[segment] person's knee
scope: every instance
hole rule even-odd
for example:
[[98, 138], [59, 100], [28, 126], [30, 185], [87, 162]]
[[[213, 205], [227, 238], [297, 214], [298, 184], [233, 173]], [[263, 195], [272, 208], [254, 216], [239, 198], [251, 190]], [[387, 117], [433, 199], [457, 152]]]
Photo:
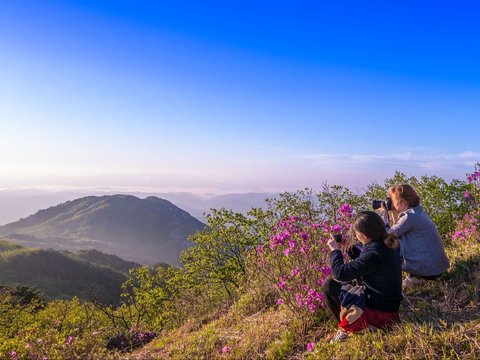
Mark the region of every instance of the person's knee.
[[341, 286], [342, 285], [332, 278], [328, 278], [323, 285], [321, 289], [324, 294], [326, 295], [330, 295], [339, 294]]

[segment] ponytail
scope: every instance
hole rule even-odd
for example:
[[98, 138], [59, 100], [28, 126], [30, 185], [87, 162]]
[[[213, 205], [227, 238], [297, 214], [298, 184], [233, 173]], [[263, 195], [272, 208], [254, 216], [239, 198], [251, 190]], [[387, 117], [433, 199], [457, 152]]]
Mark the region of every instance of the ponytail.
[[399, 248], [400, 244], [400, 243], [397, 237], [393, 231], [391, 232], [386, 234], [386, 235], [384, 238], [384, 242], [386, 246], [390, 248], [395, 249]]

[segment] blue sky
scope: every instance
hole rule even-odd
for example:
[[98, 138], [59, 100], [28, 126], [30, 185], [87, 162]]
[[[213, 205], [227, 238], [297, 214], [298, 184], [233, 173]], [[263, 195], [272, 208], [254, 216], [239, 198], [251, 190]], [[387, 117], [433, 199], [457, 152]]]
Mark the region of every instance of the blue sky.
[[0, 188], [26, 187], [73, 188], [109, 187], [130, 190], [188, 191], [197, 192], [278, 191], [320, 186], [325, 180], [358, 188], [374, 180], [382, 181], [397, 169], [411, 175], [438, 175], [449, 179], [462, 178], [480, 158], [480, 46], [479, 4], [473, 1], [330, 1], [90, 1], [0, 1], [0, 119], [2, 140], [0, 144]]

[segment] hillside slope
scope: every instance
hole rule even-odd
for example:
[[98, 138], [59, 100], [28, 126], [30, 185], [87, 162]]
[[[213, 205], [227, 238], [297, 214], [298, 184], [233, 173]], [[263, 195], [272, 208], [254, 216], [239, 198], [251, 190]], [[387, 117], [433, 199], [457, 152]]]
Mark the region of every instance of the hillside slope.
[[101, 252], [94, 249], [89, 249], [85, 250], [80, 250], [72, 252], [70, 251], [63, 252], [68, 256], [77, 260], [82, 261], [101, 266], [110, 268], [116, 271], [123, 273], [128, 273], [129, 270], [133, 268], [139, 267], [140, 265], [134, 262], [126, 261], [115, 255], [106, 254]]
[[127, 195], [113, 195], [111, 196], [91, 196], [71, 201], [40, 211], [24, 219], [0, 227], [0, 236], [21, 245], [46, 248], [65, 249], [95, 249], [102, 252], [119, 256], [124, 259], [142, 263], [151, 264], [161, 262], [176, 264], [181, 251], [189, 246], [188, 236], [203, 228], [203, 224], [184, 211], [167, 201], [156, 197], [150, 197], [143, 199]]
[[329, 344], [337, 325], [324, 310], [312, 317], [309, 325], [301, 324], [287, 307], [263, 301], [247, 291], [226, 311], [222, 309], [206, 318], [189, 321], [177, 329], [166, 332], [140, 350], [123, 356], [123, 360], [159, 359], [331, 359], [480, 359], [480, 239], [470, 243], [452, 243], [446, 249], [451, 262], [450, 270], [439, 280], [428, 282], [421, 286], [405, 291], [400, 313], [403, 322], [390, 331], [367, 332], [350, 337], [345, 343]]
[[[43, 291], [49, 299], [68, 299], [76, 296], [82, 299], [95, 299], [103, 303], [118, 303], [121, 291], [121, 285], [126, 279], [125, 273], [130, 265], [134, 266], [137, 264], [126, 262], [117, 257], [113, 267], [109, 264], [101, 265], [92, 263], [82, 259], [73, 253], [22, 247], [0, 240], [0, 285], [6, 285], [17, 284], [34, 285]], [[97, 259], [110, 256], [97, 253]], [[123, 272], [117, 269], [126, 269]]]

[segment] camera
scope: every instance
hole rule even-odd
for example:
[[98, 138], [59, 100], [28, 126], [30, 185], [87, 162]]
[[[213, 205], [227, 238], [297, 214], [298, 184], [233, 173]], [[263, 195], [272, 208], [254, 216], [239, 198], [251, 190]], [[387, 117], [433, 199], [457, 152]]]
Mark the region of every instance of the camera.
[[[372, 203], [372, 208], [375, 210], [381, 208], [383, 200], [373, 200]], [[386, 197], [385, 202], [385, 206], [388, 211], [391, 211], [392, 209], [392, 201], [391, 197]]]
[[333, 236], [334, 240], [338, 243], [341, 243], [342, 241], [342, 234], [334, 234]]

